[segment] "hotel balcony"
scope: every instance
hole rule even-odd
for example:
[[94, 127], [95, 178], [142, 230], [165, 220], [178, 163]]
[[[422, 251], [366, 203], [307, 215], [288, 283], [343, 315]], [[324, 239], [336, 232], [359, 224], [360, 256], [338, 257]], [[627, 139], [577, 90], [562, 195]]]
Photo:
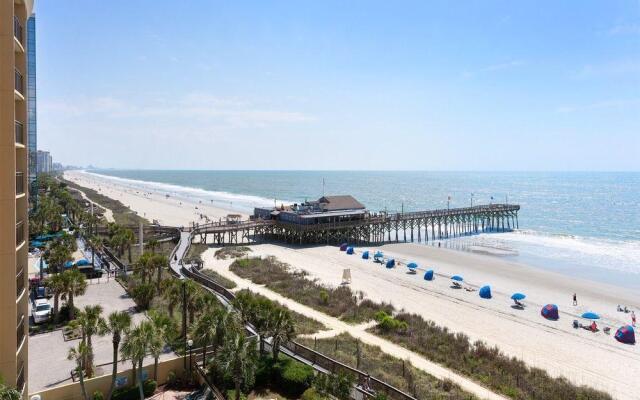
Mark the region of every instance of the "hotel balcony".
[[16, 52], [22, 53], [25, 51], [24, 46], [24, 28], [20, 22], [18, 17], [14, 16], [14, 48]]
[[19, 221], [16, 225], [16, 248], [18, 248], [22, 246], [22, 245], [25, 241], [25, 226], [23, 221]]
[[14, 98], [17, 100], [24, 100], [24, 78], [22, 74], [16, 69], [15, 70], [15, 75]]
[[22, 172], [16, 172], [16, 198], [21, 197], [25, 194], [25, 184], [24, 173]]
[[24, 147], [26, 143], [25, 138], [26, 140], [25, 135], [24, 126], [21, 122], [17, 121], [15, 121], [15, 143], [20, 147]]
[[21, 362], [18, 367], [17, 371], [16, 388], [20, 393], [22, 393], [24, 389], [25, 385], [25, 381], [24, 364], [25, 363]]
[[16, 276], [16, 298], [19, 299], [25, 290], [25, 288], [24, 269], [22, 267]]
[[26, 335], [25, 322], [25, 318], [24, 314], [20, 314], [22, 315], [19, 315], [17, 320], [16, 335], [17, 342], [16, 353], [18, 353], [21, 349], [25, 339]]

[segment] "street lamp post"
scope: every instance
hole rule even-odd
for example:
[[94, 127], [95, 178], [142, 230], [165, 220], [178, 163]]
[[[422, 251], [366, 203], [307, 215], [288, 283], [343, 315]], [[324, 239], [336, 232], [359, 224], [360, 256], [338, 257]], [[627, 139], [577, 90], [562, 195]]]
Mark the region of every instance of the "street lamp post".
[[187, 342], [187, 344], [189, 351], [189, 374], [191, 380], [192, 378], [192, 364], [193, 366], [192, 359], [192, 352], [193, 340], [189, 339]]

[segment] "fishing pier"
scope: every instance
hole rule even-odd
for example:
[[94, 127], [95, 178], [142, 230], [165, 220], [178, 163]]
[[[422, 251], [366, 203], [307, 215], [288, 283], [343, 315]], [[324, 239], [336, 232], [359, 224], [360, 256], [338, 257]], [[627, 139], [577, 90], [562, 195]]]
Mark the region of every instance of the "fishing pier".
[[194, 226], [191, 231], [192, 240], [196, 239], [200, 242], [222, 245], [276, 241], [294, 244], [333, 244], [345, 242], [356, 244], [379, 244], [387, 242], [428, 242], [486, 232], [506, 232], [518, 228], [518, 213], [520, 206], [516, 204], [491, 204], [468, 207], [412, 212], [390, 213], [383, 212], [371, 213], [351, 196], [324, 196], [317, 201], [270, 209], [256, 208], [253, 216], [248, 221], [231, 220]]

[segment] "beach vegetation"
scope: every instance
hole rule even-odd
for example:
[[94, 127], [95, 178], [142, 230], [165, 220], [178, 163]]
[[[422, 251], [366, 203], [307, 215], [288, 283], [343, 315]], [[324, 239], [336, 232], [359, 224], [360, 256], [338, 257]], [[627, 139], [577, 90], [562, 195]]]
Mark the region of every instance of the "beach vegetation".
[[131, 326], [131, 316], [125, 311], [114, 311], [108, 317], [107, 322], [106, 331], [112, 335], [113, 356], [111, 382], [110, 387], [107, 393], [107, 400], [111, 400], [115, 386], [118, 369], [118, 357], [120, 350], [120, 346], [123, 336], [127, 334]]
[[419, 399], [427, 399], [431, 398], [453, 400], [474, 399], [473, 395], [463, 390], [449, 380], [440, 380], [415, 367], [408, 362], [384, 352], [378, 347], [364, 343], [346, 333], [331, 338], [315, 339], [308, 337], [296, 339], [298, 342], [348, 366], [365, 371], [373, 377], [377, 378]]
[[370, 330], [389, 340], [424, 356], [429, 359], [482, 383], [493, 390], [514, 399], [578, 399], [607, 400], [612, 398], [606, 393], [584, 386], [575, 385], [564, 378], [550, 376], [546, 371], [528, 366], [521, 360], [508, 356], [495, 347], [491, 347], [481, 341], [472, 342], [465, 334], [452, 332], [445, 327], [438, 326], [432, 321], [425, 320], [417, 314], [401, 313], [394, 318], [407, 324], [407, 331], [387, 330], [379, 324]]
[[237, 287], [235, 282], [223, 276], [214, 270], [208, 268], [200, 270], [200, 272], [213, 280], [222, 286], [227, 289], [233, 289]]
[[139, 283], [135, 285], [130, 289], [131, 295], [140, 310], [148, 310], [150, 307], [152, 302], [155, 295], [156, 290], [153, 284], [149, 283]]
[[239, 258], [247, 256], [250, 251], [251, 253], [251, 248], [244, 246], [226, 246], [217, 250], [213, 255], [218, 259], [225, 260], [231, 258]]
[[[292, 269], [286, 264], [279, 261], [274, 257], [256, 258], [258, 257], [237, 259], [231, 264], [230, 270], [243, 278], [249, 279], [254, 283], [264, 285], [268, 288], [284, 296], [323, 312], [348, 322], [357, 323], [365, 322], [373, 319], [374, 315], [380, 310], [384, 310], [389, 314], [393, 313], [393, 308], [390, 304], [376, 303], [368, 299], [359, 300], [358, 295], [345, 285], [334, 288], [325, 287], [315, 279], [311, 279], [306, 272]], [[321, 291], [325, 291], [327, 296], [320, 297]]]

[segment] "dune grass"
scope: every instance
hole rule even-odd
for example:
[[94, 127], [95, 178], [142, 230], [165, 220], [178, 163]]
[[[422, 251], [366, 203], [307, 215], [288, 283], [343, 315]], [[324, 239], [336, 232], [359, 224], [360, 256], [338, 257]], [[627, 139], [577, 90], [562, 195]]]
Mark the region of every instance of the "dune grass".
[[363, 297], [362, 293], [354, 293], [347, 285], [334, 288], [321, 285], [317, 280], [311, 280], [306, 272], [293, 270], [286, 264], [279, 261], [274, 257], [265, 258], [248, 258], [238, 259], [230, 266], [230, 270], [239, 276], [248, 279], [257, 284], [261, 284], [282, 295], [334, 317], [353, 323], [360, 323], [372, 320], [378, 311], [383, 310], [389, 313], [393, 312], [393, 308], [390, 304], [376, 303]]

